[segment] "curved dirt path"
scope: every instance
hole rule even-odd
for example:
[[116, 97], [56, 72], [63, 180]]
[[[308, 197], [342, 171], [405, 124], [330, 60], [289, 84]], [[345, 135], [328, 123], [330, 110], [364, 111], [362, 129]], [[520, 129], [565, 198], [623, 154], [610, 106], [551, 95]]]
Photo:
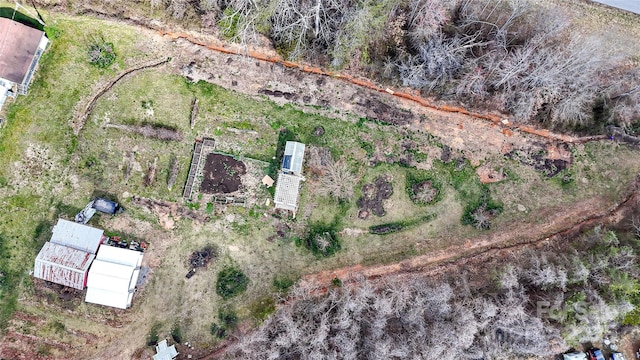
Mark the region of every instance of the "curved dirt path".
[[81, 105], [79, 103], [76, 107], [76, 113], [70, 123], [75, 135], [78, 135], [80, 131], [83, 127], [88, 117], [95, 107], [97, 101], [117, 83], [125, 77], [136, 72], [143, 70], [160, 66], [169, 62], [169, 58], [164, 60], [135, 66], [125, 70], [120, 73], [100, 88], [94, 95], [90, 97], [86, 106], [80, 112]]
[[[573, 238], [582, 232], [598, 225], [613, 225], [618, 223], [640, 205], [640, 172], [621, 201], [603, 210], [606, 200], [598, 198], [582, 201], [564, 209], [554, 208], [545, 210], [546, 214], [541, 214], [539, 224], [527, 224], [515, 227], [510, 231], [478, 237], [473, 243], [469, 242], [463, 245], [456, 246], [391, 264], [370, 266], [357, 265], [305, 275], [301, 280], [303, 286], [317, 294], [322, 294], [332, 286], [331, 281], [337, 277], [342, 281], [343, 287], [360, 282], [364, 279], [371, 281], [397, 281], [419, 274], [423, 276], [431, 276], [444, 273], [470, 260], [481, 263], [502, 254], [506, 251], [516, 251], [540, 244], [560, 241]], [[220, 359], [239, 340], [235, 337], [226, 340], [201, 359]], [[286, 306], [296, 298], [289, 298], [282, 306]], [[556, 216], [558, 210], [566, 210], [562, 213]]]
[[330, 286], [331, 280], [337, 277], [345, 284], [356, 282], [363, 277], [369, 279], [377, 279], [390, 276], [422, 272], [437, 265], [450, 266], [455, 266], [457, 262], [479, 256], [488, 255], [504, 250], [514, 249], [546, 241], [560, 241], [565, 238], [570, 238], [587, 229], [600, 225], [612, 225], [618, 223], [640, 203], [640, 174], [638, 174], [634, 182], [630, 187], [625, 197], [619, 202], [603, 210], [606, 200], [599, 198], [593, 198], [576, 203], [567, 208], [550, 208], [541, 213], [537, 224], [525, 224], [504, 232], [487, 235], [479, 237], [462, 245], [458, 245], [391, 264], [370, 266], [357, 265], [305, 275], [302, 279], [310, 288], [324, 291]]

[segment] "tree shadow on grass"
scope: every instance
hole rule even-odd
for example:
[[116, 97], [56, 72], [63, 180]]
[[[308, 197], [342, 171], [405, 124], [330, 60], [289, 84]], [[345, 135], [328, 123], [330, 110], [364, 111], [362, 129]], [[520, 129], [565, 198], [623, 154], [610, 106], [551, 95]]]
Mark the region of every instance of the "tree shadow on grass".
[[13, 19], [15, 21], [25, 25], [39, 30], [44, 31], [44, 26], [42, 25], [35, 19], [18, 11], [15, 11], [15, 17], [14, 14], [14, 9], [7, 7], [0, 7], [0, 17], [3, 18]]

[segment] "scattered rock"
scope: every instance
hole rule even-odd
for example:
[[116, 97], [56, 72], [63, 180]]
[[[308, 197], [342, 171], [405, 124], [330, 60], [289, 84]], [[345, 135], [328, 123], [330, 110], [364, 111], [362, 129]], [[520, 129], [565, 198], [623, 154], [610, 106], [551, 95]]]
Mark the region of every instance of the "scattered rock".
[[525, 212], [527, 210], [525, 206], [521, 204], [517, 204], [517, 210], [521, 212]]

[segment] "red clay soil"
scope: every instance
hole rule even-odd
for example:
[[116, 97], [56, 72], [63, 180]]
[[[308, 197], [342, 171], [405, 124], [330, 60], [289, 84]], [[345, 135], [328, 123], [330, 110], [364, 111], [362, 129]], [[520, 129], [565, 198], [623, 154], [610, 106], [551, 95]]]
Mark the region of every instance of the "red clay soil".
[[325, 289], [331, 285], [332, 278], [340, 278], [344, 285], [363, 277], [373, 279], [406, 273], [423, 272], [434, 265], [446, 263], [453, 266], [457, 261], [487, 253], [508, 249], [512, 249], [539, 242], [548, 241], [561, 241], [576, 235], [585, 230], [598, 225], [613, 226], [628, 215], [640, 201], [638, 190], [640, 183], [640, 176], [638, 176], [624, 200], [604, 210], [607, 200], [599, 198], [588, 199], [563, 208], [549, 208], [532, 217], [540, 219], [534, 224], [515, 224], [511, 230], [477, 237], [473, 240], [461, 245], [454, 246], [438, 251], [419, 256], [389, 265], [369, 266], [356, 265], [334, 270], [330, 270], [304, 276], [301, 280], [308, 283], [314, 288]]
[[[516, 225], [509, 231], [479, 237], [460, 246], [452, 246], [443, 250], [419, 256], [396, 263], [386, 265], [368, 266], [356, 265], [338, 269], [324, 271], [304, 276], [301, 280], [318, 294], [326, 292], [334, 278], [339, 278], [344, 286], [359, 282], [364, 278], [373, 281], [402, 281], [418, 274], [422, 276], [433, 276], [454, 270], [470, 262], [481, 264], [506, 256], [509, 251], [520, 250], [573, 238], [582, 232], [598, 225], [613, 226], [629, 216], [640, 204], [640, 173], [622, 201], [603, 210], [606, 200], [598, 198], [586, 200], [575, 204], [569, 208], [549, 208], [538, 213], [539, 223]], [[219, 359], [236, 343], [237, 339], [227, 339], [203, 359]], [[289, 298], [286, 303], [296, 300]]]
[[503, 133], [508, 134], [515, 130], [534, 135], [547, 139], [571, 143], [582, 143], [607, 139], [606, 135], [578, 137], [555, 133], [545, 129], [540, 129], [526, 125], [517, 125], [509, 121], [505, 115], [482, 113], [477, 113], [461, 107], [436, 103], [420, 96], [416, 90], [414, 93], [398, 91], [378, 86], [370, 80], [357, 78], [351, 75], [325, 70], [320, 68], [285, 60], [279, 56], [266, 54], [252, 49], [241, 49], [203, 42], [186, 33], [173, 32], [157, 28], [157, 32], [172, 39], [183, 39], [195, 45], [201, 46], [211, 50], [227, 54], [242, 55], [251, 57], [255, 59], [281, 65], [290, 68], [295, 68], [307, 73], [328, 76], [340, 79], [346, 82], [379, 92], [387, 93], [396, 97], [412, 101], [424, 107], [443, 112], [460, 114], [487, 121], [503, 126]]

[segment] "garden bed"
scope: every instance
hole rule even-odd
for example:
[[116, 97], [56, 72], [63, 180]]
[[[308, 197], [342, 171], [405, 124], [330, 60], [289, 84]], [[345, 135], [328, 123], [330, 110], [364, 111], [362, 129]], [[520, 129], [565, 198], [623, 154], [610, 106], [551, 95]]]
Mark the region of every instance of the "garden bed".
[[246, 174], [246, 167], [243, 162], [235, 159], [231, 156], [215, 153], [211, 153], [206, 156], [206, 161], [204, 166], [203, 179], [200, 185], [200, 191], [209, 194], [227, 194], [235, 192], [241, 189], [242, 185], [241, 176]]

